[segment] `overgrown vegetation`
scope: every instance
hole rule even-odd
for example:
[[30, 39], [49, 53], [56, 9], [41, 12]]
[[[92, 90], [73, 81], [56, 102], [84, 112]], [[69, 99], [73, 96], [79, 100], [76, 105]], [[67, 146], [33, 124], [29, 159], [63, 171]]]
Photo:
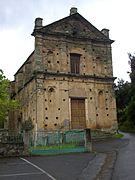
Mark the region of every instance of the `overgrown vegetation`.
[[113, 137], [113, 138], [118, 139], [123, 137], [124, 135], [120, 133], [116, 133], [118, 134], [114, 134]]
[[22, 130], [28, 131], [27, 132], [32, 130], [34, 127], [33, 123], [30, 117], [29, 116], [28, 120], [24, 121], [22, 124]]
[[44, 145], [39, 145], [35, 147], [32, 147], [31, 150], [52, 150], [61, 149], [72, 148], [76, 148], [80, 145], [76, 144], [71, 144], [73, 143], [69, 144], [65, 144], [51, 145], [46, 145], [42, 146]]
[[9, 81], [4, 75], [3, 71], [0, 68], [0, 128], [3, 128], [4, 127], [4, 123], [8, 115], [8, 111], [11, 110], [19, 108], [19, 103], [15, 100], [11, 100], [10, 95]]
[[135, 132], [135, 56], [130, 54], [128, 54], [129, 58], [129, 63], [131, 68], [131, 72], [129, 73], [131, 81], [129, 84], [129, 82], [125, 82], [122, 79], [118, 81], [118, 83], [115, 88], [116, 93], [117, 111], [119, 127], [119, 129], [124, 131]]

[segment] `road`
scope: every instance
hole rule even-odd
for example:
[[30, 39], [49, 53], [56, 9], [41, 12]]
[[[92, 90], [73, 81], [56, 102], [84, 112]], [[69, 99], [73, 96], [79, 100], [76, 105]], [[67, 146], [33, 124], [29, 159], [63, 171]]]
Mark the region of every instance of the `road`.
[[40, 156], [34, 157], [14, 158], [6, 158], [0, 159], [0, 180], [50, 180], [75, 180], [79, 178], [83, 171], [87, 166], [89, 162], [93, 160], [95, 158], [95, 154], [91, 153], [78, 153], [76, 154], [61, 155], [53, 156]]
[[125, 139], [129, 139], [129, 143], [125, 146], [123, 147], [118, 151], [117, 158], [115, 165], [114, 171], [113, 173], [112, 180], [135, 180], [135, 134], [132, 134], [124, 133], [124, 137]]
[[35, 180], [93, 180], [135, 180], [135, 135], [126, 133], [124, 133], [124, 138], [120, 139], [112, 139], [104, 141], [100, 141], [93, 144], [93, 153], [82, 153], [63, 155], [52, 156], [48, 156], [13, 158], [0, 158], [0, 180], [30, 180], [28, 179]]

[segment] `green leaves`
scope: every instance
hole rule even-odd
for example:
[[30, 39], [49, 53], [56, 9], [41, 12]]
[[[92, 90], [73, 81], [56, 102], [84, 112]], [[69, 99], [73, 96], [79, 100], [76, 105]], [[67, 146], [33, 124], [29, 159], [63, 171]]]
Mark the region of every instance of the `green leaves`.
[[117, 86], [115, 88], [116, 96], [117, 108], [117, 112], [119, 125], [122, 130], [124, 129], [130, 131], [128, 130], [135, 129], [135, 56], [130, 54], [128, 54], [129, 58], [129, 62], [131, 69], [130, 75], [129, 73], [131, 79], [131, 83], [127, 82], [122, 81], [124, 80], [119, 80]]
[[10, 97], [10, 92], [9, 81], [4, 75], [3, 71], [1, 69], [0, 72], [0, 128], [2, 128], [4, 124], [4, 122], [8, 115], [8, 111], [12, 109], [16, 109], [19, 108], [19, 103], [15, 100], [11, 100]]
[[135, 85], [135, 55], [133, 55], [129, 53], [128, 54], [129, 58], [129, 62], [131, 69], [130, 77], [131, 79], [132, 84]]

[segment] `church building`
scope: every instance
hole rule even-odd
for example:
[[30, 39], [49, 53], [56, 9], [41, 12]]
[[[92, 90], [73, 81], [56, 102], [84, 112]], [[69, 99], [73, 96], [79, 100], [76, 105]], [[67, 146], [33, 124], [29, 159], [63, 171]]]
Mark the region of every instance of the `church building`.
[[57, 21], [45, 26], [42, 23], [42, 18], [35, 18], [35, 26], [32, 35], [35, 39], [35, 45], [34, 50], [23, 64], [18, 70], [15, 75], [15, 80], [11, 84], [12, 98], [20, 100], [21, 107], [19, 111], [13, 112], [10, 113], [9, 122], [9, 127], [12, 129], [20, 130], [23, 122], [31, 118], [34, 126], [34, 130], [42, 131], [46, 130], [50, 131], [53, 130], [86, 129], [84, 128], [99, 129], [109, 131], [114, 131], [117, 129], [116, 102], [113, 86], [115, 78], [113, 77], [112, 58], [111, 45], [114, 41], [109, 38], [109, 30], [105, 29], [99, 30], [95, 27], [77, 12], [77, 8], [74, 7], [70, 9], [70, 15]]

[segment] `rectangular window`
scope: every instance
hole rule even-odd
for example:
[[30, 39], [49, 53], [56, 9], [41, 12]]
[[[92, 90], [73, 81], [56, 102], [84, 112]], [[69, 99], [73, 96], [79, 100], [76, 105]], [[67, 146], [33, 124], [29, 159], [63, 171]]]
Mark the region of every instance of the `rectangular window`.
[[80, 54], [76, 54], [72, 53], [71, 55], [70, 53], [70, 63], [71, 69], [71, 73], [78, 74], [80, 73]]

